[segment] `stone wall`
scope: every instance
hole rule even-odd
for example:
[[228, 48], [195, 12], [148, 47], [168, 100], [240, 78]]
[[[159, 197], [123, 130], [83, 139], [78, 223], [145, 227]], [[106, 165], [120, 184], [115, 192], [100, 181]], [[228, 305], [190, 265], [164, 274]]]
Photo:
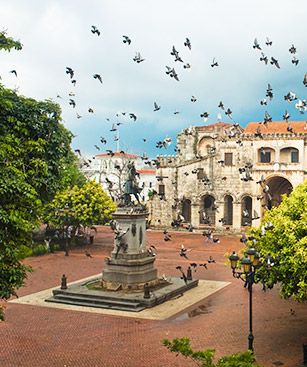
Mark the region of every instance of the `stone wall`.
[[[185, 210], [190, 221], [195, 228], [203, 228], [209, 226], [219, 229], [227, 228], [239, 231], [244, 221], [242, 211], [245, 205], [241, 201], [246, 197], [250, 197], [252, 204], [250, 215], [254, 218], [254, 210], [262, 217], [267, 204], [259, 196], [265, 196], [262, 185], [256, 182], [264, 178], [272, 183], [270, 190], [279, 191], [278, 183], [295, 187], [307, 178], [307, 134], [285, 134], [269, 134], [260, 139], [251, 134], [242, 134], [242, 128], [238, 127], [240, 133], [232, 136], [233, 125], [219, 123], [205, 127], [193, 127], [183, 130], [177, 137], [177, 156], [168, 156], [158, 157], [160, 166], [157, 170], [158, 181], [156, 189], [158, 193], [150, 203], [151, 223], [152, 227], [169, 227], [172, 221]], [[209, 211], [203, 207], [210, 204], [204, 202], [207, 194], [214, 198], [215, 213], [210, 214], [214, 222], [209, 223], [202, 223], [202, 211]], [[252, 180], [244, 181], [238, 170], [251, 164], [251, 174]], [[260, 162], [263, 150], [271, 150], [271, 160], [268, 164]], [[298, 150], [299, 163], [291, 163], [291, 150]], [[232, 163], [227, 165], [225, 153], [232, 154]], [[230, 220], [232, 212], [231, 224], [224, 224], [225, 215]], [[256, 226], [260, 223], [259, 219], [252, 219], [252, 225]], [[165, 186], [160, 191], [159, 196], [159, 185]]]

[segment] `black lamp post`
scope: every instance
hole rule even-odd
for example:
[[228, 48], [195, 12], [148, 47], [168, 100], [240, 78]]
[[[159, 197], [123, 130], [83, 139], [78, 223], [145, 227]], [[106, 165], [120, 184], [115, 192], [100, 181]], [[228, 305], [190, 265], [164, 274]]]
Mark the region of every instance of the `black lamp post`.
[[[242, 258], [241, 260], [234, 250], [229, 257], [231, 264], [232, 272], [234, 277], [240, 279], [244, 281], [244, 286], [248, 288], [249, 294], [249, 324], [248, 347], [249, 350], [253, 351], [253, 339], [254, 341], [252, 322], [252, 288], [255, 281], [255, 272], [256, 268], [259, 263], [260, 256], [254, 248], [249, 248], [247, 252], [247, 257]], [[243, 271], [236, 271], [237, 265], [239, 259], [243, 268]]]

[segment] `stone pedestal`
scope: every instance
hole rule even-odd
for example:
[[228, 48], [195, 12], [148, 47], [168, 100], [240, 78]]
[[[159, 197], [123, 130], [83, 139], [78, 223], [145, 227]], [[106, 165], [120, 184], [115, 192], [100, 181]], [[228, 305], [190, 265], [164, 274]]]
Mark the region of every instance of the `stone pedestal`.
[[138, 312], [157, 305], [180, 295], [192, 288], [198, 286], [198, 280], [194, 280], [190, 277], [184, 281], [182, 278], [157, 278], [157, 271], [154, 267], [155, 257], [149, 254], [146, 248], [146, 223], [147, 213], [142, 206], [127, 206], [118, 209], [113, 216], [115, 220], [112, 227], [114, 231], [114, 248], [109, 259], [107, 258], [104, 270], [102, 274], [102, 278], [97, 278], [87, 282], [80, 281], [79, 283], [53, 290], [53, 296], [45, 300], [47, 302], [61, 303], [86, 307], [92, 307], [133, 312]]
[[149, 214], [140, 207], [124, 207], [117, 210], [113, 215], [116, 225], [114, 247], [110, 257], [107, 261], [102, 276], [102, 283], [105, 288], [117, 290], [120, 289], [139, 289], [143, 288], [144, 284], [154, 285], [158, 282], [157, 271], [154, 267], [155, 258], [149, 254], [146, 248], [146, 219]]

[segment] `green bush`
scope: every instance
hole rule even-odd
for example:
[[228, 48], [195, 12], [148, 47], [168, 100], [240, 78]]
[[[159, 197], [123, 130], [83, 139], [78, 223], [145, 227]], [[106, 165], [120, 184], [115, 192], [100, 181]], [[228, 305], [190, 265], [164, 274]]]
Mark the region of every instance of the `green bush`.
[[18, 249], [18, 253], [17, 255], [19, 260], [20, 260], [24, 259], [33, 255], [32, 249], [24, 245], [21, 245]]
[[215, 352], [215, 350], [211, 349], [196, 351], [192, 349], [189, 338], [185, 337], [181, 338], [176, 338], [172, 340], [164, 339], [163, 344], [166, 348], [172, 352], [176, 353], [176, 357], [180, 354], [184, 356], [193, 360], [198, 366], [203, 367], [262, 367], [255, 363], [253, 352], [249, 350], [245, 352], [233, 354], [229, 356], [225, 356], [221, 358], [215, 364], [213, 360]]
[[37, 245], [32, 249], [32, 251], [34, 256], [38, 256], [43, 255], [47, 253], [47, 249], [45, 245], [41, 244]]
[[61, 246], [58, 244], [52, 244], [52, 241], [50, 244], [50, 251], [52, 252], [59, 251], [61, 250]]

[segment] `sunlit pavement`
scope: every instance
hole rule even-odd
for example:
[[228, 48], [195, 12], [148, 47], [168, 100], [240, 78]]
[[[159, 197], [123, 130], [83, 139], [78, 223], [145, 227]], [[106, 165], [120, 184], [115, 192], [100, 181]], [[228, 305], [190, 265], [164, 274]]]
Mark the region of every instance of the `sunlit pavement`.
[[[232, 283], [206, 297], [169, 318], [162, 320], [152, 320], [141, 318], [109, 315], [12, 303], [6, 303], [6, 321], [0, 323], [1, 341], [0, 366], [123, 366], [194, 366], [195, 364], [180, 356], [168, 352], [161, 342], [164, 338], [189, 337], [194, 348], [215, 348], [217, 357], [236, 352], [246, 350], [248, 330], [248, 292], [241, 281], [233, 278], [229, 266], [225, 265], [224, 253], [240, 249], [242, 245], [237, 236], [221, 237], [220, 244], [213, 244], [199, 234], [183, 232], [172, 232], [172, 241], [164, 242], [162, 232], [148, 231], [147, 236], [148, 244], [157, 247], [156, 265], [160, 275], [179, 276], [176, 266], [181, 265], [185, 270], [190, 262], [205, 263], [210, 255], [217, 261], [208, 265], [208, 270], [201, 266], [193, 275], [198, 279], [222, 281]], [[265, 366], [282, 365], [286, 367], [296, 367], [303, 363], [302, 344], [307, 342], [307, 314], [306, 305], [281, 299], [276, 288], [268, 292], [263, 292], [260, 285], [255, 285], [253, 291], [254, 344], [257, 361]], [[26, 263], [32, 265], [34, 272], [30, 274], [25, 286], [17, 292], [20, 297], [48, 289], [59, 285], [63, 272], [70, 282], [100, 273], [104, 264], [104, 258], [109, 255], [113, 243], [111, 230], [107, 227], [101, 227], [95, 239], [95, 244], [87, 247], [93, 257], [86, 257], [83, 249], [72, 250], [67, 258], [62, 252], [27, 259]], [[189, 261], [179, 256], [180, 244], [192, 249], [188, 254]]]

